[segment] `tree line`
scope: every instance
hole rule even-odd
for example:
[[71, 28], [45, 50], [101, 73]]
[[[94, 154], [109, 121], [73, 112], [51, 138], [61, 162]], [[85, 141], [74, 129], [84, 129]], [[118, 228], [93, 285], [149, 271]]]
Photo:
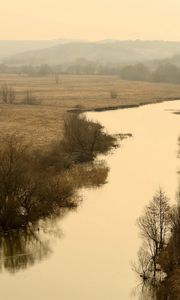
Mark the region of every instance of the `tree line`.
[[46, 76], [51, 75], [55, 76], [56, 83], [59, 83], [58, 75], [62, 74], [93, 75], [115, 75], [119, 76], [122, 80], [139, 81], [160, 82], [169, 83], [173, 83], [180, 84], [180, 68], [175, 64], [166, 61], [162, 63], [157, 64], [157, 66], [146, 66], [148, 64], [138, 63], [131, 65], [123, 65], [105, 64], [89, 61], [84, 59], [82, 60], [78, 60], [72, 64], [52, 65], [43, 64], [41, 65], [31, 65], [15, 66], [11, 66], [3, 64], [0, 64], [0, 73], [13, 74], [32, 76]]

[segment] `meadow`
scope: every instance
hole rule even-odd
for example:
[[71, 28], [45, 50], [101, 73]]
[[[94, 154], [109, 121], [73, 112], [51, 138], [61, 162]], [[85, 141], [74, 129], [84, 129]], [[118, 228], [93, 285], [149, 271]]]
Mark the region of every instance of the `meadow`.
[[[76, 108], [84, 109], [91, 109], [109, 107], [117, 107], [121, 105], [125, 106], [134, 104], [151, 103], [167, 100], [180, 99], [180, 85], [130, 81], [123, 81], [117, 76], [59, 75], [58, 84], [54, 75], [41, 77], [30, 77], [18, 75], [0, 74], [0, 88], [4, 83], [16, 90], [16, 97], [15, 104], [0, 104], [0, 135], [14, 133], [22, 135], [35, 147], [43, 147], [48, 144], [54, 139], [62, 136], [62, 128], [64, 115], [68, 110]], [[31, 91], [32, 95], [38, 100], [36, 105], [31, 105], [23, 104], [24, 97], [27, 91]]]

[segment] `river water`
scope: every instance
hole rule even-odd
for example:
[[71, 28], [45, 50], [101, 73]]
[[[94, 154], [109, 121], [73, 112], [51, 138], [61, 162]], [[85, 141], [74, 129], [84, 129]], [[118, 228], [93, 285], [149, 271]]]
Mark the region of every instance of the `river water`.
[[[175, 101], [143, 106], [138, 108], [127, 109], [97, 113], [93, 112], [87, 114], [88, 118], [100, 121], [110, 133], [132, 133], [134, 137], [123, 140], [120, 148], [104, 158], [110, 168], [107, 184], [100, 188], [82, 191], [84, 200], [76, 212], [71, 212], [61, 220], [59, 225], [61, 229], [60, 238], [50, 238], [50, 249], [47, 242], [40, 250], [36, 249], [35, 242], [30, 242], [28, 246], [25, 245], [26, 253], [23, 264], [17, 249], [22, 248], [21, 242], [16, 238], [12, 245], [18, 244], [13, 253], [8, 253], [3, 263], [3, 267], [0, 276], [0, 299], [5, 300], [108, 300], [116, 300], [139, 299], [139, 295], [134, 295], [134, 289], [138, 283], [136, 277], [131, 268], [131, 261], [135, 260], [141, 241], [138, 235], [138, 229], [136, 225], [136, 220], [142, 213], [144, 207], [152, 197], [158, 188], [162, 187], [173, 203], [178, 185], [178, 172], [179, 161], [177, 157], [178, 145], [178, 137], [180, 133], [180, 115], [172, 113], [180, 109], [180, 101]], [[28, 243], [27, 239], [23, 239], [24, 244]], [[30, 258], [26, 259], [31, 252]]]

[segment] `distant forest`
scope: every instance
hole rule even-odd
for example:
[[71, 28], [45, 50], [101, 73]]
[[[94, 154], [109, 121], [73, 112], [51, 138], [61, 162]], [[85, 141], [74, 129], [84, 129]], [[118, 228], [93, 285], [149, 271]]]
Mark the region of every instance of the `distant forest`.
[[[87, 75], [114, 75], [119, 76], [122, 80], [137, 81], [160, 82], [169, 83], [173, 83], [180, 84], [180, 56], [176, 56], [176, 61], [172, 63], [170, 59], [159, 61], [144, 63], [136, 63], [134, 64], [122, 65], [104, 64], [96, 62], [92, 62], [84, 59], [80, 59], [70, 64], [48, 65], [49, 64], [33, 65], [12, 65], [0, 64], [0, 73], [13, 74], [17, 74], [20, 76], [26, 75], [27, 76], [47, 76], [51, 75], [58, 76], [62, 74]], [[175, 60], [175, 58], [172, 59]]]
[[56, 81], [58, 82], [61, 74], [96, 75], [115, 75], [124, 80], [145, 81], [153, 82], [180, 83], [180, 42], [156, 41], [143, 41], [139, 40], [131, 41], [125, 41], [107, 40], [94, 42], [63, 40], [54, 40], [50, 41], [0, 41], [0, 73], [15, 74], [31, 76], [43, 76], [52, 75], [59, 77]]

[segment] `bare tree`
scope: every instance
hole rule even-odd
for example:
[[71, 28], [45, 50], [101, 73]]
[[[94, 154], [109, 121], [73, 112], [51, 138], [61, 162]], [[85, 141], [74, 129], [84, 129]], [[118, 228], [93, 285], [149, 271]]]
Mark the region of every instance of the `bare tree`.
[[29, 105], [36, 105], [40, 104], [40, 100], [35, 97], [37, 96], [34, 96], [32, 90], [28, 90], [25, 92], [25, 96], [23, 100], [23, 103]]
[[168, 234], [170, 229], [170, 207], [168, 203], [169, 201], [164, 192], [160, 189], [153, 198], [149, 205], [146, 206], [145, 211], [143, 216], [138, 219], [138, 225], [140, 229], [143, 238], [147, 246], [147, 248], [153, 264], [153, 272], [155, 277], [157, 266], [157, 260], [160, 253], [164, 248], [167, 243]]
[[1, 86], [1, 100], [5, 103], [7, 104], [8, 102], [8, 95], [9, 93], [8, 86], [5, 84]]
[[0, 97], [3, 103], [7, 104], [10, 103], [8, 104], [13, 104], [15, 102], [16, 96], [16, 92], [14, 88], [12, 87], [10, 87], [6, 84], [5, 84], [1, 86]]
[[64, 120], [64, 137], [62, 143], [65, 152], [69, 154], [75, 162], [84, 162], [91, 161], [99, 153], [105, 153], [113, 147], [115, 146], [116, 139], [113, 137], [103, 132], [103, 127], [100, 123], [87, 120], [85, 116], [81, 116], [76, 114], [69, 114]]
[[145, 280], [149, 279], [150, 275], [151, 263], [151, 256], [149, 255], [149, 251], [148, 251], [146, 243], [144, 243], [140, 248], [138, 252], [138, 258], [137, 263], [132, 262], [132, 267], [133, 271], [134, 271], [144, 280]]
[[9, 88], [9, 96], [8, 94], [9, 98], [9, 104], [13, 104], [15, 102], [16, 98], [16, 92], [14, 88]]
[[74, 184], [68, 180], [67, 176], [54, 175], [50, 172], [44, 172], [38, 169], [35, 165], [34, 157], [28, 145], [19, 137], [14, 136], [5, 136], [2, 140], [0, 151], [0, 227], [0, 231], [6, 231], [10, 229], [17, 229], [27, 226], [30, 221], [33, 225], [40, 220], [53, 215], [59, 215], [62, 210], [69, 208], [73, 208], [77, 206], [78, 200], [74, 195]]

